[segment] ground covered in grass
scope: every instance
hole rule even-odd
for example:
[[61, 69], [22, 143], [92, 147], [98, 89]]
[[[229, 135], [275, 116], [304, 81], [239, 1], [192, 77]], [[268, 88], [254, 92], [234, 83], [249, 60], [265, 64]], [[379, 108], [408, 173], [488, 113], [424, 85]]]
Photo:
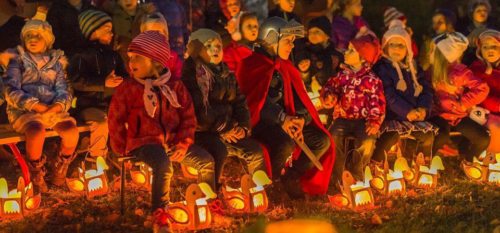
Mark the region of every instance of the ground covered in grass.
[[[266, 214], [237, 216], [232, 215], [216, 216], [213, 229], [204, 232], [261, 232], [267, 222], [298, 218], [318, 219], [331, 222], [339, 232], [471, 232], [475, 233], [486, 232], [500, 232], [500, 187], [491, 185], [479, 184], [468, 181], [458, 168], [459, 164], [457, 158], [443, 158], [446, 170], [441, 173], [438, 187], [434, 190], [429, 191], [410, 189], [405, 197], [387, 198], [376, 195], [376, 208], [365, 212], [356, 212], [349, 210], [340, 210], [332, 208], [326, 198], [310, 198], [305, 201], [291, 201], [277, 185], [268, 188], [270, 199], [270, 207]], [[42, 206], [22, 219], [7, 220], [3, 218], [0, 223], [0, 232], [48, 232], [52, 233], [65, 232], [102, 232], [150, 232], [151, 221], [149, 217], [149, 192], [133, 184], [127, 184], [125, 214], [121, 217], [118, 184], [110, 184], [114, 190], [107, 195], [90, 200], [76, 194], [70, 193], [65, 189], [54, 189], [42, 197]], [[186, 182], [176, 177], [172, 194], [174, 200], [182, 198]], [[234, 182], [242, 168], [224, 173], [228, 182]], [[237, 163], [233, 166], [238, 167]]]

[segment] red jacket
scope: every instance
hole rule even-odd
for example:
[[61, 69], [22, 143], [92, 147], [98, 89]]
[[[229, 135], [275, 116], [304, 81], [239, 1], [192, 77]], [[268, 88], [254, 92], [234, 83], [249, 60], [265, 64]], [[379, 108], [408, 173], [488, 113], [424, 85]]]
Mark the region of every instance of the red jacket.
[[[265, 103], [273, 73], [276, 69], [280, 73], [283, 79], [284, 93], [284, 103], [287, 114], [292, 115], [295, 113], [293, 99], [294, 101], [293, 89], [299, 98], [307, 109], [313, 119], [311, 123], [329, 136], [331, 144], [330, 149], [322, 156], [321, 160], [324, 170], [320, 171], [315, 168], [308, 170], [301, 178], [301, 183], [303, 191], [312, 195], [319, 194], [324, 194], [327, 192], [331, 174], [335, 158], [335, 145], [327, 129], [325, 129], [320, 120], [317, 112], [306, 91], [299, 72], [289, 60], [276, 59], [276, 61], [260, 53], [255, 52], [250, 56], [243, 60], [236, 73], [240, 89], [247, 97], [248, 106], [250, 110], [252, 127], [260, 121], [260, 112]], [[297, 159], [300, 153], [294, 153], [294, 159]], [[282, 168], [272, 168], [276, 170]]]
[[486, 82], [490, 89], [488, 97], [481, 104], [484, 108], [488, 109], [491, 113], [500, 114], [500, 67], [495, 67], [490, 75], [485, 74], [486, 66], [484, 62], [477, 60], [470, 67], [475, 76], [481, 79]]
[[224, 64], [225, 62], [228, 67], [231, 72], [236, 72], [238, 66], [243, 60], [244, 59], [250, 56], [253, 52], [250, 48], [244, 45], [238, 43], [234, 41], [232, 41], [229, 45], [224, 48], [223, 53], [223, 58]]
[[173, 81], [174, 80], [180, 80], [182, 76], [182, 68], [183, 64], [181, 59], [180, 59], [178, 55], [175, 51], [171, 50], [171, 59], [169, 59], [168, 63], [168, 67], [171, 72]]
[[487, 84], [480, 79], [474, 76], [471, 70], [462, 64], [455, 63], [450, 65], [448, 76], [451, 85], [445, 86], [446, 85], [441, 85], [435, 88], [435, 97], [436, 103], [434, 106], [434, 112], [454, 125], [458, 124], [460, 120], [468, 115], [472, 107], [479, 104], [485, 100], [488, 95], [489, 89]]
[[341, 118], [354, 120], [359, 119], [365, 119], [372, 125], [381, 126], [385, 116], [386, 102], [384, 94], [384, 90], [382, 82], [376, 74], [372, 71], [370, 67], [365, 66], [356, 73], [346, 68], [335, 77], [330, 78], [322, 90], [321, 95], [331, 94], [337, 97], [338, 101], [334, 111], [335, 115], [334, 118]]
[[116, 88], [109, 107], [108, 119], [111, 148], [117, 153], [124, 155], [133, 150], [147, 144], [158, 144], [171, 146], [175, 145], [187, 148], [194, 142], [194, 134], [197, 123], [191, 97], [182, 82], [178, 80], [171, 80], [166, 84], [177, 94], [178, 102], [182, 107], [178, 109], [171, 106], [165, 96], [158, 93], [159, 99], [159, 105], [153, 119], [148, 115], [145, 109], [143, 99], [144, 86], [133, 79], [126, 79], [121, 85]]

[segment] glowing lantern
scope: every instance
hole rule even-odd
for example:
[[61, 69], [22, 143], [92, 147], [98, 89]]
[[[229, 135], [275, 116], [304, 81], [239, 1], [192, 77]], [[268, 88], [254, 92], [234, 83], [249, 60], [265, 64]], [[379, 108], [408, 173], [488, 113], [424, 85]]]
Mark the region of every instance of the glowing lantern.
[[371, 186], [376, 190], [385, 195], [390, 196], [388, 195], [403, 194], [406, 192], [406, 185], [404, 177], [404, 172], [410, 171], [410, 169], [406, 160], [406, 159], [400, 156], [396, 159], [394, 166], [394, 170], [389, 169], [388, 161], [386, 156], [384, 163], [384, 167], [382, 168], [375, 166], [375, 174], [374, 178], [370, 182]]
[[181, 164], [181, 168], [183, 176], [188, 179], [198, 179], [198, 172], [195, 168]]
[[229, 208], [230, 212], [239, 213], [249, 213], [264, 212], [268, 207], [268, 198], [264, 188], [265, 185], [271, 184], [271, 180], [270, 180], [265, 172], [260, 170], [255, 172], [251, 178], [249, 174], [242, 175], [244, 176], [241, 179], [241, 188], [233, 189], [227, 186], [222, 189], [223, 193], [224, 199]]
[[417, 157], [417, 162], [414, 162], [414, 168], [412, 173], [408, 172], [405, 175], [405, 177], [408, 181], [413, 183], [416, 187], [421, 188], [434, 188], [437, 186], [438, 176], [438, 170], [445, 170], [441, 158], [438, 156], [434, 156], [431, 161], [431, 167], [424, 166], [425, 161], [422, 152]]
[[169, 203], [168, 210], [169, 213], [172, 217], [171, 224], [172, 230], [200, 230], [210, 228], [212, 221], [211, 213], [206, 200], [216, 198], [216, 194], [212, 190], [208, 184], [204, 183], [199, 184], [192, 184], [187, 188], [185, 198], [187, 200], [170, 204]]
[[85, 164], [82, 160], [81, 168], [78, 168], [79, 172], [78, 178], [67, 178], [66, 182], [69, 189], [74, 192], [85, 193], [88, 199], [108, 193], [109, 188], [107, 178], [105, 172], [108, 168], [104, 158], [99, 156], [96, 160], [96, 169], [85, 170]]
[[146, 188], [151, 191], [153, 175], [152, 172], [152, 168], [150, 167], [146, 164], [142, 162], [139, 162], [135, 164], [138, 169], [136, 170], [131, 170], [130, 173], [133, 182]]
[[474, 157], [473, 164], [469, 165], [465, 163], [462, 163], [462, 167], [466, 175], [471, 179], [475, 181], [489, 182], [495, 184], [500, 185], [500, 153], [495, 154], [487, 154], [485, 151], [480, 157], [481, 161]]
[[342, 186], [341, 188], [342, 194], [338, 194], [333, 196], [329, 196], [329, 200], [331, 204], [335, 207], [348, 207], [357, 210], [368, 209], [374, 207], [374, 199], [372, 191], [370, 187], [370, 181], [373, 178], [369, 167], [365, 167], [365, 178], [364, 182], [358, 181], [357, 183], [349, 171], [344, 171], [342, 177]]
[[26, 186], [24, 180], [21, 176], [18, 180], [17, 188], [9, 191], [6, 179], [4, 178], [0, 178], [0, 217], [6, 218], [21, 217], [27, 212], [38, 208], [41, 202], [41, 198], [40, 194], [34, 195], [33, 192], [33, 186], [31, 182]]

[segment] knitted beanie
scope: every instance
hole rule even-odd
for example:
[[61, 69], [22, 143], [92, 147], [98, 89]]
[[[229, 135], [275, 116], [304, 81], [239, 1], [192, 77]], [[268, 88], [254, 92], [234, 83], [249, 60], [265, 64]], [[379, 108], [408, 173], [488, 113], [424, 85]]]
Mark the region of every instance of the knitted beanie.
[[21, 40], [23, 44], [25, 40], [27, 33], [31, 31], [35, 31], [39, 33], [46, 43], [47, 44], [47, 48], [52, 48], [52, 46], [55, 40], [55, 38], [53, 34], [51, 25], [48, 22], [36, 19], [31, 19], [33, 20], [28, 20], [23, 27], [21, 31]]
[[112, 18], [104, 12], [95, 10], [87, 10], [83, 12], [78, 16], [80, 29], [83, 35], [86, 39], [89, 39], [93, 32], [100, 28], [103, 25], [108, 22], [112, 22]]
[[329, 19], [325, 16], [320, 16], [322, 17], [318, 17], [311, 19], [308, 25], [308, 29], [310, 29], [314, 27], [316, 27], [323, 31], [326, 35], [330, 36], [331, 30], [331, 23]]
[[468, 39], [462, 34], [458, 32], [451, 32], [453, 33], [448, 33], [434, 37], [433, 41], [437, 48], [442, 53], [449, 63], [452, 63], [458, 60], [462, 56], [464, 52], [467, 48], [469, 44]]
[[130, 44], [128, 48], [128, 52], [135, 53], [149, 58], [154, 61], [159, 63], [165, 67], [168, 67], [169, 61], [171, 57], [169, 43], [166, 37], [157, 31], [145, 31], [134, 38]]
[[167, 38], [169, 34], [168, 25], [168, 24], [165, 18], [162, 14], [158, 12], [153, 12], [155, 13], [143, 15], [145, 16], [141, 19], [140, 31], [143, 32], [144, 32], [147, 24], [152, 23], [157, 23], [163, 25], [164, 25]]
[[365, 61], [371, 65], [375, 64], [378, 60], [381, 54], [382, 54], [380, 46], [380, 43], [377, 38], [374, 37], [370, 35], [366, 35], [354, 39], [349, 42], [354, 46], [356, 50]]
[[406, 17], [403, 13], [399, 11], [394, 7], [388, 7], [384, 12], [384, 24], [386, 28], [388, 28], [392, 20], [399, 20], [403, 21], [407, 18]]
[[[410, 70], [412, 78], [415, 91], [413, 96], [419, 96], [423, 89], [423, 88], [418, 82], [416, 72], [416, 65], [413, 59], [412, 41], [410, 36], [404, 27], [403, 23], [399, 20], [395, 20], [391, 22], [390, 27], [386, 32], [383, 37], [382, 42], [382, 46], [384, 55], [383, 56], [391, 60], [388, 54], [385, 53], [385, 49], [389, 41], [393, 38], [400, 38], [404, 40], [406, 46], [407, 52], [405, 64]], [[392, 64], [397, 71], [399, 79], [395, 89], [405, 92], [407, 88], [407, 84], [404, 79], [400, 66], [397, 62], [393, 61]]]
[[492, 38], [500, 42], [500, 32], [495, 30], [489, 29], [480, 34], [477, 41], [477, 47], [476, 54], [477, 58], [481, 60], [485, 63], [487, 67], [485, 71], [485, 73], [489, 75], [492, 73], [493, 69], [492, 65], [483, 58], [481, 54], [481, 45], [485, 39], [490, 38]]
[[210, 29], [205, 28], [201, 28], [191, 33], [191, 34], [188, 41], [187, 47], [187, 51], [190, 57], [197, 57], [202, 50], [202, 49], [204, 45], [208, 40], [215, 39], [222, 41], [220, 35], [216, 32]]

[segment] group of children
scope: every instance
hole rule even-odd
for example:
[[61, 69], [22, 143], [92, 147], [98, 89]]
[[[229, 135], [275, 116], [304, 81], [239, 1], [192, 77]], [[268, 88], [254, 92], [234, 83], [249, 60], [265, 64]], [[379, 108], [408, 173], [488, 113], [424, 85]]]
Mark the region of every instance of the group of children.
[[[230, 16], [225, 29], [232, 40], [224, 46], [224, 36], [208, 28], [199, 29], [190, 33], [185, 54], [178, 54], [170, 49], [168, 24], [161, 13], [139, 9], [135, 1], [120, 0], [114, 8], [117, 13], [112, 16], [91, 7], [81, 12], [76, 20], [83, 40], [74, 45], [84, 49], [72, 49], [68, 60], [61, 50], [53, 48], [54, 43], [68, 46], [64, 30], [54, 33], [51, 24], [41, 19], [29, 19], [21, 30], [21, 44], [1, 55], [7, 58], [3, 94], [7, 101], [7, 115], [14, 130], [26, 136], [26, 156], [36, 192], [46, 192], [44, 142], [46, 129], [54, 129], [61, 138], [59, 153], [48, 165], [51, 184], [63, 186], [69, 165], [77, 155], [75, 151], [79, 140], [77, 121], [90, 125], [89, 160], [109, 154], [108, 144], [117, 155], [132, 155], [153, 168], [152, 209], [162, 211], [168, 204], [173, 161], [198, 169], [198, 182], [207, 182], [215, 191], [220, 189], [219, 179], [226, 156], [236, 156], [246, 164], [249, 173], [265, 169], [276, 180], [280, 180], [291, 198], [303, 198], [305, 194], [316, 195], [338, 192], [343, 170], [348, 169], [356, 179], [362, 179], [364, 167], [371, 163], [382, 163], [391, 147], [403, 136], [411, 135], [413, 140], [406, 140], [403, 154], [411, 160], [419, 151], [428, 157], [450, 142], [450, 131], [459, 131], [462, 137], [456, 142], [459, 153], [467, 164], [488, 148], [490, 141], [489, 124], [484, 118], [468, 115], [477, 111], [490, 113], [490, 122], [498, 121], [500, 110], [500, 32], [484, 27], [474, 40], [454, 31], [452, 15], [445, 10], [437, 10], [433, 20], [436, 35], [428, 41], [425, 71], [417, 61], [417, 50], [404, 16], [393, 7], [385, 13], [387, 30], [380, 41], [361, 17], [361, 0], [340, 0], [340, 12], [331, 22], [325, 15], [312, 19], [306, 31], [292, 12], [294, 0], [278, 0], [278, 8], [261, 25], [255, 13], [241, 11], [241, 1], [226, 1], [227, 12]], [[477, 60], [468, 67], [459, 61], [475, 42]], [[334, 120], [328, 128], [319, 116], [318, 111], [326, 110]], [[310, 98], [310, 92], [320, 93], [321, 106], [314, 105]], [[479, 10], [486, 5], [480, 1], [475, 7]]]

